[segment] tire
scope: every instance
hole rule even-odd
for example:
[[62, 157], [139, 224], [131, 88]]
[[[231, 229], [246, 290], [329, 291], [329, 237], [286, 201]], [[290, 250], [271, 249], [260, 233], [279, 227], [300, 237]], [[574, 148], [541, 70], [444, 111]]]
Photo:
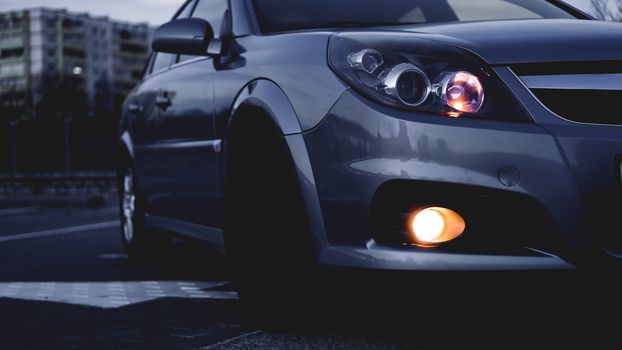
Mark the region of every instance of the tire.
[[229, 152], [230, 159], [225, 196], [225, 240], [228, 255], [232, 263], [234, 279], [243, 307], [250, 312], [252, 321], [265, 323], [267, 319], [261, 315], [271, 315], [271, 321], [275, 321], [277, 311], [298, 310], [313, 288], [316, 272], [310, 234], [305, 209], [296, 174], [284, 139], [274, 130], [263, 125], [245, 125], [245, 130], [237, 134]]
[[138, 261], [143, 261], [151, 257], [157, 253], [162, 249], [162, 241], [152, 232], [147, 232], [145, 225], [145, 203], [135, 176], [135, 170], [128, 160], [120, 169], [118, 176], [118, 192], [120, 212], [121, 228], [121, 238], [125, 252], [131, 260]]

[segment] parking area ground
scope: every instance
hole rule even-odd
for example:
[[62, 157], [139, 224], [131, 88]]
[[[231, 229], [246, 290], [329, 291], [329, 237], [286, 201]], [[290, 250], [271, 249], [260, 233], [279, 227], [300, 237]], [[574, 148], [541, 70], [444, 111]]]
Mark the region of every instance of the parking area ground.
[[[287, 313], [290, 318], [265, 326], [249, 323], [230, 279], [225, 258], [194, 241], [179, 240], [155, 259], [140, 263], [131, 262], [123, 252], [119, 237], [116, 207], [108, 206], [101, 208], [56, 207], [52, 208], [30, 207], [4, 208], [0, 210], [0, 349], [342, 349], [418, 349], [491, 347], [504, 348], [516, 345], [530, 348], [545, 344], [586, 344], [591, 348], [618, 338], [619, 321], [606, 322], [605, 317], [618, 315], [620, 301], [615, 271], [582, 276], [574, 274], [507, 274], [429, 277], [421, 274], [390, 274], [340, 270], [321, 282], [322, 295], [303, 302], [304, 308]], [[275, 311], [275, 319], [284, 314]]]

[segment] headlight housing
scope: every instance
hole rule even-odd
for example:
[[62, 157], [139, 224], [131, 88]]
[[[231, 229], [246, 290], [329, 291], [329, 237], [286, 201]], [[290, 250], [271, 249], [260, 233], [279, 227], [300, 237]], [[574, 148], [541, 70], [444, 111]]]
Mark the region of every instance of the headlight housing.
[[483, 61], [473, 54], [463, 49], [411, 34], [386, 32], [382, 33], [358, 32], [336, 34], [331, 38], [329, 46], [329, 63], [332, 69], [353, 88], [365, 96], [385, 105], [397, 108], [437, 114], [452, 117], [470, 117], [517, 121], [530, 121], [523, 110], [497, 76]]

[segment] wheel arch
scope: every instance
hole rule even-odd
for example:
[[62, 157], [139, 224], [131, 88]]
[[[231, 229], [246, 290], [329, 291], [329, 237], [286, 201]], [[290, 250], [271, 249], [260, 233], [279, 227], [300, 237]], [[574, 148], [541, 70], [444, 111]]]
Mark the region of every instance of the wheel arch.
[[242, 112], [248, 109], [258, 109], [263, 111], [274, 123], [281, 135], [286, 135], [303, 133], [296, 113], [289, 99], [283, 90], [275, 83], [266, 79], [258, 79], [249, 83], [243, 88], [234, 101], [230, 116], [228, 123], [227, 131], [231, 130], [231, 125], [236, 122], [236, 118]]
[[227, 125], [226, 136], [223, 141], [225, 157], [224, 171], [225, 187], [225, 202], [227, 198], [227, 189], [228, 177], [233, 155], [231, 150], [235, 141], [235, 135], [249, 118], [263, 118], [265, 123], [271, 125], [279, 136], [283, 138], [285, 147], [287, 148], [288, 160], [296, 175], [296, 180], [303, 199], [307, 219], [315, 251], [318, 256], [327, 244], [326, 234], [317, 190], [310, 159], [297, 115], [289, 99], [280, 87], [270, 80], [260, 79], [251, 82], [244, 87], [237, 97], [233, 105]]
[[[116, 167], [117, 185], [118, 187], [122, 185], [122, 178], [123, 172], [125, 172], [127, 167], [131, 167], [135, 170], [133, 167], [134, 165], [134, 150], [133, 145], [132, 138], [128, 130], [124, 130], [119, 139], [117, 144], [116, 155]], [[135, 173], [134, 176], [135, 186], [139, 187], [139, 183], [138, 174]]]
[[133, 160], [134, 156], [132, 137], [128, 131], [124, 131], [121, 135], [117, 147], [117, 155], [118, 157], [117, 162], [120, 163], [123, 159], [120, 157], [128, 157]]

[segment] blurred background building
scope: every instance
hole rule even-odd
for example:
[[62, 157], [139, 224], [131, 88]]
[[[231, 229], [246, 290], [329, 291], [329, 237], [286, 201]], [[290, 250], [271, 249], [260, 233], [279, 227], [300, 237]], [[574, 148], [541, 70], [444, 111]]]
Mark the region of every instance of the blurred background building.
[[114, 169], [117, 125], [123, 100], [139, 81], [149, 54], [153, 28], [146, 23], [130, 23], [59, 9], [33, 8], [23, 10], [0, 12], [0, 177], [4, 174], [36, 174], [110, 171]]
[[149, 52], [149, 44], [153, 29], [146, 23], [136, 24], [112, 20], [107, 17], [93, 17], [86, 13], [75, 13], [64, 10], [44, 8], [22, 10], [0, 13], [0, 120], [19, 120], [37, 118], [68, 118], [116, 115], [124, 98], [139, 80]]

